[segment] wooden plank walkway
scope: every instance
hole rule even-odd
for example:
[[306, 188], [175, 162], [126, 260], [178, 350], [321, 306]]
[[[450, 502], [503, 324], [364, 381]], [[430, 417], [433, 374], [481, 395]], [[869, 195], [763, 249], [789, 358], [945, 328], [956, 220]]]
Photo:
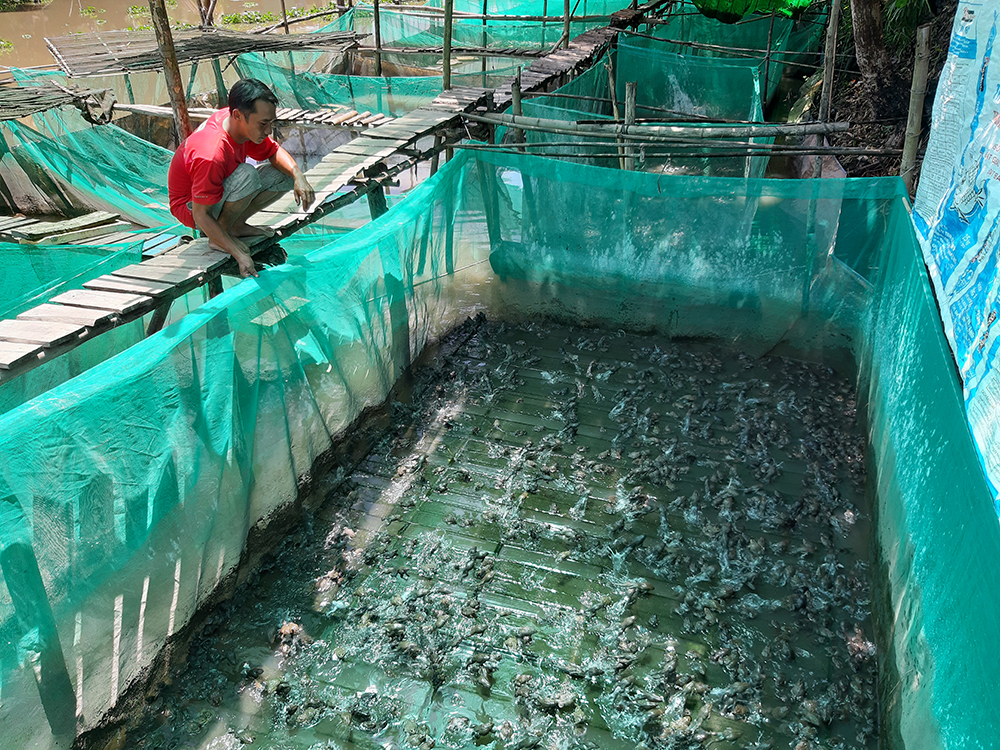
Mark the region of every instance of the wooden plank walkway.
[[[330, 129], [341, 129], [353, 131], [371, 128], [391, 122], [394, 118], [383, 114], [369, 111], [359, 112], [345, 106], [335, 105], [317, 110], [307, 110], [284, 107], [277, 108], [276, 117], [278, 124], [319, 127]], [[173, 113], [169, 107], [152, 105], [115, 103], [116, 110], [156, 117], [173, 118]], [[204, 122], [218, 110], [210, 108], [191, 108], [187, 111], [192, 122], [197, 123]]]
[[[299, 210], [291, 191], [251, 219], [251, 223], [276, 230], [274, 238], [256, 238], [251, 251], [257, 257], [287, 235], [337, 209], [368, 195], [374, 215], [385, 210], [383, 185], [400, 172], [437, 154], [466, 133], [463, 115], [474, 110], [504, 110], [511, 102], [510, 83], [495, 90], [458, 87], [443, 93], [428, 104], [396, 119], [334, 108], [318, 112], [282, 108], [278, 118], [325, 127], [368, 128], [363, 134], [331, 152], [305, 174], [316, 191], [316, 200], [307, 212]], [[159, 330], [173, 300], [207, 283], [213, 291], [221, 290], [220, 275], [236, 271], [231, 256], [209, 248], [206, 238], [184, 243], [174, 236], [157, 235], [144, 244], [143, 261], [85, 283], [83, 289], [66, 292], [18, 316], [17, 321], [0, 321], [0, 383], [5, 382], [113, 327], [153, 313], [149, 331]], [[522, 92], [550, 91], [592, 64], [624, 27], [634, 24], [643, 13], [669, 0], [654, 0], [644, 6], [614, 14], [612, 26], [590, 30], [573, 39], [568, 46], [534, 61], [522, 74]], [[23, 227], [19, 220], [0, 221], [0, 231]], [[431, 147], [420, 145], [432, 138]]]

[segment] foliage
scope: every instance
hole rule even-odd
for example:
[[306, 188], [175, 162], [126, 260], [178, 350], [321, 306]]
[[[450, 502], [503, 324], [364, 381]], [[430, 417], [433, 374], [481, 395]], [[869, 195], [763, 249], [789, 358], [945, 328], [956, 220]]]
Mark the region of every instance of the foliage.
[[4, 39], [0, 39], [0, 55], [8, 54], [14, 51], [14, 47], [13, 43], [8, 40]]
[[[282, 20], [281, 15], [268, 11], [246, 10], [230, 14], [226, 14], [221, 17], [221, 23], [225, 25], [257, 25], [277, 23]], [[336, 8], [336, 4], [332, 2], [324, 6], [311, 6], [307, 8], [294, 6], [287, 9], [287, 15], [288, 19], [302, 17], [315, 13]], [[245, 8], [256, 6], [258, 4], [248, 2], [243, 4]]]
[[884, 6], [883, 17], [884, 38], [891, 56], [904, 58], [911, 53], [915, 42], [916, 28], [930, 19], [932, 15], [927, 0], [888, 0]]

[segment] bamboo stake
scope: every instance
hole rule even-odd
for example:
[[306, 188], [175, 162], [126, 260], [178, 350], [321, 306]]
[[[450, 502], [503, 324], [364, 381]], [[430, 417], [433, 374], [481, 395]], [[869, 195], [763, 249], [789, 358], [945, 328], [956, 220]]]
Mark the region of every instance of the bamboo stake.
[[285, 34], [289, 34], [288, 21], [287, 13], [285, 4], [285, 0], [280, 0], [284, 30]]
[[906, 132], [900, 169], [900, 173], [908, 191], [912, 196], [914, 185], [916, 166], [916, 154], [922, 126], [922, 118], [929, 63], [929, 41], [930, 25], [926, 24], [917, 28], [915, 63], [912, 79]]
[[[630, 81], [625, 83], [625, 125], [627, 129], [635, 124], [636, 116], [636, 104], [637, 82]], [[635, 170], [636, 162], [634, 154], [636, 149], [631, 145], [626, 148], [625, 169], [631, 171]]]
[[[818, 119], [820, 123], [825, 122], [829, 118], [830, 104], [833, 88], [833, 81], [840, 8], [841, 0], [831, 0], [831, 7], [828, 24], [824, 54], [824, 72], [820, 99], [819, 114]], [[814, 161], [813, 177], [822, 177], [822, 158], [818, 155]]]
[[773, 32], [775, 17], [775, 12], [772, 10], [767, 40], [767, 46], [765, 58], [763, 98], [762, 109], [766, 108], [768, 95], [769, 77], [769, 69], [772, 52]]
[[192, 131], [188, 114], [183, 84], [177, 62], [170, 25], [165, 6], [164, 0], [149, 0], [152, 22], [156, 36], [165, 76], [179, 142], [187, 138]]
[[[618, 105], [616, 83], [613, 66], [609, 57], [609, 61], [605, 63], [608, 75], [613, 115], [616, 125], [621, 122], [620, 111]], [[624, 144], [621, 138], [617, 138], [620, 159], [619, 166], [621, 169], [625, 169], [625, 157]]]
[[[487, 49], [487, 26], [488, 0], [483, 0], [483, 17], [482, 24], [483, 28], [482, 33], [482, 45], [483, 49]], [[487, 60], [485, 56], [481, 59], [482, 73], [482, 84], [483, 88], [486, 88], [486, 82]]]
[[373, 14], [374, 26], [375, 48], [375, 66], [376, 76], [382, 77], [381, 37], [380, 22], [380, 5], [379, 0], [373, 0]]
[[450, 90], [451, 86], [451, 41], [453, 21], [454, 0], [445, 0], [444, 30], [443, 49], [443, 90]]
[[[521, 85], [521, 69], [519, 68], [517, 74], [511, 84], [512, 112], [515, 116], [522, 116]], [[513, 129], [512, 138], [515, 143], [523, 143], [524, 139], [524, 131], [516, 127]]]
[[570, 0], [564, 0], [564, 26], [563, 35], [561, 41], [564, 48], [568, 48], [570, 40], [570, 27], [571, 15]]

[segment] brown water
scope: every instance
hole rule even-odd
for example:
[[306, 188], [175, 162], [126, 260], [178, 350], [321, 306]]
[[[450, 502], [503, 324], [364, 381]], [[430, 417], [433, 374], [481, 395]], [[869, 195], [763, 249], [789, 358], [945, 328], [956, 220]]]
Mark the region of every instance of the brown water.
[[[133, 28], [149, 24], [148, 0], [53, 0], [45, 6], [26, 6], [25, 10], [3, 13], [3, 28], [0, 37], [12, 46], [0, 43], [0, 65], [11, 67], [30, 67], [56, 64], [45, 44], [45, 37], [52, 37], [117, 29]], [[222, 15], [252, 10], [262, 13], [271, 12], [280, 17], [281, 9], [280, 0], [218, 0], [215, 16], [217, 23]], [[173, 23], [199, 24], [200, 19], [196, 0], [167, 0], [168, 14]], [[318, 3], [289, 1], [286, 6], [291, 13], [293, 7], [311, 6]], [[145, 12], [130, 16], [130, 7]], [[304, 31], [308, 21], [293, 29]]]

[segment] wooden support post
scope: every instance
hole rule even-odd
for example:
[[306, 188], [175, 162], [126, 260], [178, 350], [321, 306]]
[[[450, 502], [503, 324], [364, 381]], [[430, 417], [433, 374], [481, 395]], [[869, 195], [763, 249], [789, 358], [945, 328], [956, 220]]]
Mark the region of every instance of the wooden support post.
[[928, 72], [929, 58], [929, 40], [930, 26], [926, 24], [917, 28], [916, 41], [915, 66], [912, 78], [906, 132], [900, 169], [900, 173], [909, 193], [913, 195], [916, 164], [916, 154], [922, 127], [922, 117]]
[[385, 214], [388, 210], [387, 202], [384, 189], [380, 183], [375, 188], [367, 193], [367, 198], [369, 206], [371, 218], [374, 220]]
[[221, 274], [209, 280], [207, 285], [208, 289], [209, 297], [211, 299], [217, 296], [223, 292], [223, 284]]
[[[488, 4], [488, 0], [483, 0], [483, 19], [482, 23], [483, 27], [481, 45], [484, 52], [487, 48], [487, 26]], [[481, 61], [482, 77], [482, 87], [486, 89], [487, 83], [486, 79], [487, 63], [487, 56], [484, 54]]]
[[[76, 715], [76, 699], [63, 654], [55, 621], [35, 555], [29, 539], [24, 538], [8, 543], [0, 554], [0, 566], [18, 623], [24, 634], [34, 633], [26, 660], [34, 673], [43, 709], [54, 736], [64, 741], [75, 737]], [[4, 514], [4, 526], [9, 534], [15, 524], [19, 526], [27, 525], [16, 497], [3, 498], [2, 505], [8, 509]]]
[[773, 37], [773, 31], [776, 12], [772, 11], [770, 21], [768, 34], [764, 68], [762, 100], [762, 110], [766, 109], [768, 97], [770, 58], [771, 60]]
[[[636, 106], [637, 82], [631, 81], [625, 83], [625, 115], [624, 122], [627, 134], [627, 127], [635, 124], [636, 116]], [[631, 171], [635, 170], [635, 149], [634, 145], [626, 145], [626, 156], [624, 164], [624, 168]]]
[[562, 41], [562, 45], [565, 49], [569, 47], [570, 37], [571, 9], [570, 0], [564, 0], [564, 27]]
[[454, 0], [445, 0], [445, 4], [443, 50], [443, 90], [451, 90], [451, 42], [453, 22], [453, 16]]
[[151, 319], [147, 329], [147, 336], [150, 336], [162, 329], [166, 321], [173, 299], [168, 299], [153, 310]]
[[[521, 83], [521, 67], [518, 71], [511, 85], [512, 107], [512, 114], [518, 116], [522, 116]], [[523, 143], [525, 138], [523, 129], [514, 127], [512, 134], [512, 140], [516, 143]], [[523, 152], [525, 149], [519, 149]]]
[[280, 5], [281, 5], [283, 25], [285, 34], [289, 34], [288, 21], [285, 0], [280, 0]]
[[[618, 105], [616, 86], [616, 81], [613, 67], [610, 56], [609, 59], [605, 64], [608, 74], [611, 100], [614, 120], [617, 126], [621, 121], [620, 111]], [[620, 136], [616, 138], [618, 146], [619, 158], [619, 165], [621, 169], [625, 170], [625, 158], [624, 143]]]
[[179, 142], [187, 138], [192, 131], [188, 114], [184, 90], [176, 58], [170, 25], [165, 6], [165, 0], [149, 0], [152, 24], [154, 28], [165, 76], [172, 109], [174, 114], [175, 126]]
[[380, 19], [380, 4], [379, 0], [373, 0], [373, 15], [374, 31], [375, 53], [375, 75], [380, 77], [383, 75], [382, 68], [382, 62], [381, 49], [382, 45]]
[[440, 151], [443, 144], [443, 137], [440, 135], [435, 135], [434, 142], [434, 151], [431, 157], [430, 168], [430, 174], [433, 176], [439, 168], [440, 158]]
[[[823, 124], [828, 120], [833, 89], [833, 80], [835, 65], [837, 38], [841, 0], [831, 0], [831, 7], [829, 16], [824, 55], [824, 72], [821, 90], [818, 121]], [[822, 177], [822, 155], [817, 155], [814, 161], [813, 177]], [[817, 144], [822, 146], [821, 142]]]
[[543, 19], [547, 18], [547, 10], [548, 0], [543, 0], [542, 19], [543, 17], [542, 26], [541, 46], [545, 49], [546, 43], [546, 39], [547, 21]]

